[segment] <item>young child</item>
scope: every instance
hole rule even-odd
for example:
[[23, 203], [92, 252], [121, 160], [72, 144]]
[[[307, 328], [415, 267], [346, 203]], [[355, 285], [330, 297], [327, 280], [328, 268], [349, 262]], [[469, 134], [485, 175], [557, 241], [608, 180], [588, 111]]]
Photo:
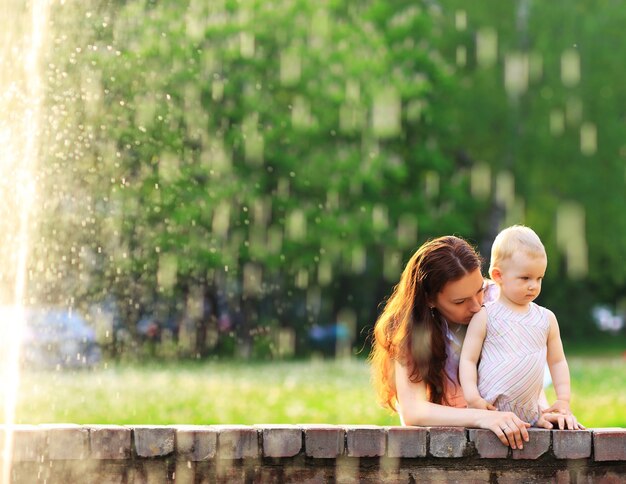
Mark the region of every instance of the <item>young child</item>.
[[461, 352], [459, 375], [464, 397], [470, 408], [494, 409], [513, 412], [532, 425], [536, 425], [542, 412], [538, 402], [543, 385], [543, 378], [546, 359], [549, 367], [558, 401], [548, 410], [565, 414], [570, 414], [570, 379], [556, 318], [550, 310], [537, 305], [533, 302], [539, 294], [547, 265], [547, 258], [544, 246], [534, 231], [527, 227], [515, 225], [499, 233], [493, 244], [489, 273], [500, 289], [499, 297], [476, 314], [470, 322]]

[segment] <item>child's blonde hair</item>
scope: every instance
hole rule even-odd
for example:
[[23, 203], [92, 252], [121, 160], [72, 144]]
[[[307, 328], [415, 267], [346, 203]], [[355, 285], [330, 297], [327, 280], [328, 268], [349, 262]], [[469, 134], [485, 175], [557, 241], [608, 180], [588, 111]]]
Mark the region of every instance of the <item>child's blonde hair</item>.
[[532, 257], [546, 257], [545, 247], [536, 233], [528, 227], [521, 225], [514, 225], [501, 231], [495, 239], [492, 246], [489, 273], [492, 278], [492, 270], [503, 261], [511, 258], [514, 253], [518, 252], [522, 252]]

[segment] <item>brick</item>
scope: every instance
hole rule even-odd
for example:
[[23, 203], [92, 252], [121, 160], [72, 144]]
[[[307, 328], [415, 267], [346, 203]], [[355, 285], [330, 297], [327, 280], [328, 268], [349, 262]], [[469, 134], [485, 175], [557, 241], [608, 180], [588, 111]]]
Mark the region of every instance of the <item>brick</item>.
[[217, 451], [217, 442], [218, 430], [210, 426], [179, 425], [175, 427], [176, 433], [176, 449], [178, 458], [195, 462], [207, 460], [215, 458]]
[[[128, 483], [129, 467], [130, 462], [121, 460], [100, 460], [90, 459], [85, 467], [81, 461], [77, 468], [78, 474], [76, 478], [70, 481], [66, 480], [61, 482], [83, 483], [88, 482], [97, 482], [97, 484], [123, 484]], [[50, 477], [42, 479], [38, 479], [37, 482], [56, 482]]]
[[591, 457], [591, 445], [592, 435], [590, 431], [584, 430], [552, 430], [553, 448], [553, 453], [557, 459], [579, 459]]
[[130, 429], [122, 426], [110, 425], [91, 425], [88, 427], [91, 452], [91, 457], [95, 459], [128, 459], [131, 455], [131, 443], [132, 441]]
[[490, 476], [491, 480], [485, 482], [496, 482], [499, 484], [516, 484], [532, 482], [554, 482], [549, 479], [542, 480], [536, 479], [526, 470], [507, 470], [492, 472]]
[[[219, 484], [223, 483], [226, 484], [237, 484], [239, 483], [244, 484], [250, 480], [246, 481], [246, 471], [245, 467], [236, 464], [234, 460], [218, 460], [216, 466], [215, 481], [209, 478], [209, 482], [215, 482]], [[218, 441], [219, 443], [219, 436]]]
[[492, 431], [484, 429], [469, 429], [469, 441], [474, 443], [474, 445], [480, 458], [490, 459], [497, 458], [507, 458], [508, 456], [510, 447], [504, 445], [496, 435]]
[[254, 484], [277, 483], [284, 483], [285, 481], [284, 477], [283, 466], [259, 466], [261, 467], [255, 468], [253, 472], [249, 471], [246, 476], [250, 482], [252, 477]]
[[[217, 460], [211, 461], [205, 461], [193, 463], [187, 462], [189, 464], [194, 468], [194, 481], [181, 481], [184, 483], [187, 482], [192, 482], [195, 484], [216, 484], [216, 479], [217, 463], [221, 462], [225, 463], [234, 461], [221, 461]], [[179, 480], [175, 479], [174, 482], [182, 482]]]
[[87, 429], [75, 424], [45, 424], [40, 427], [46, 431], [46, 442], [49, 460], [76, 460], [88, 458], [89, 453], [89, 433]]
[[124, 484], [127, 482], [123, 475], [119, 475], [117, 476], [98, 476], [98, 484]]
[[262, 435], [263, 449], [263, 456], [279, 458], [282, 457], [292, 457], [298, 454], [302, 448], [302, 429], [296, 426], [290, 425], [258, 425], [254, 427], [261, 431]]
[[[442, 484], [446, 483], [479, 484], [490, 483], [490, 470], [477, 470], [465, 469], [459, 470], [430, 468], [426, 467], [419, 470], [409, 472], [409, 479], [404, 479], [396, 482], [438, 483]], [[519, 482], [529, 482], [521, 479]]]
[[556, 473], [554, 481], [557, 484], [570, 484], [572, 481], [569, 470], [558, 470]]
[[597, 429], [592, 429], [593, 437], [594, 461], [622, 461], [626, 460], [626, 429], [622, 428], [599, 428]]
[[[393, 465], [383, 464], [383, 459], [381, 459], [381, 465], [378, 470], [374, 468], [370, 468], [361, 473], [362, 482], [399, 483], [429, 482], [416, 476], [422, 474], [422, 471], [428, 467], [420, 467], [419, 465], [403, 464], [400, 458], [389, 459], [398, 463]], [[420, 469], [416, 473], [416, 467]]]
[[429, 429], [430, 439], [430, 447], [429, 452], [432, 457], [455, 458], [463, 457], [467, 448], [467, 440], [464, 428], [454, 427], [432, 427]]
[[378, 457], [385, 455], [386, 433], [384, 427], [372, 426], [346, 426], [347, 455], [351, 457]]
[[13, 462], [25, 462], [42, 461], [46, 446], [46, 431], [35, 425], [12, 425], [10, 426], [0, 426], [0, 458], [4, 462], [4, 445], [6, 432], [10, 430], [13, 434], [12, 438], [13, 442], [11, 454], [11, 458]]
[[147, 484], [172, 482], [168, 480], [169, 476], [168, 467], [165, 461], [158, 459], [141, 459], [136, 464], [136, 473], [133, 480], [129, 479], [129, 482]]
[[536, 429], [532, 428], [528, 429], [529, 437], [529, 442], [524, 442], [524, 449], [512, 449], [512, 459], [528, 459], [533, 460], [538, 458], [549, 450], [551, 441], [551, 431], [544, 429]]
[[[398, 473], [399, 469], [400, 469], [401, 459], [400, 457], [391, 457], [388, 455], [380, 458], [379, 463], [378, 469], [381, 476], [392, 476]], [[390, 477], [385, 477], [383, 480], [387, 481], [391, 479]]]
[[334, 467], [292, 467], [286, 466], [284, 469], [283, 478], [282, 482], [287, 483], [310, 484], [325, 484], [331, 482], [335, 482], [334, 477], [335, 472]]
[[311, 425], [300, 425], [304, 432], [305, 450], [306, 456], [316, 458], [335, 458], [343, 454], [344, 450], [345, 429], [339, 426], [327, 425]]
[[137, 456], [142, 457], [161, 457], [169, 455], [173, 453], [175, 448], [175, 429], [167, 426], [132, 426], [134, 438], [135, 450]]
[[175, 482], [186, 483], [194, 483], [196, 476], [196, 470], [197, 464], [188, 460], [177, 460], [175, 467]]
[[576, 483], [582, 482], [586, 482], [594, 484], [624, 484], [624, 472], [614, 472], [605, 470], [601, 471], [594, 469], [595, 472], [590, 472], [584, 475], [584, 479], [579, 478]]
[[44, 482], [43, 480], [38, 482], [51, 483], [80, 483], [91, 480], [84, 478], [95, 475], [95, 461], [87, 459], [81, 460], [73, 459], [75, 460], [60, 460], [48, 461], [46, 466], [48, 471]]
[[[91, 459], [85, 459], [83, 460], [61, 461], [51, 461], [44, 463], [45, 469], [41, 468], [31, 475], [31, 480], [26, 482], [51, 483], [87, 483], [96, 482], [99, 484], [123, 484], [127, 482], [126, 477], [128, 473], [129, 461], [106, 461]], [[34, 475], [38, 478], [33, 479]]]
[[[34, 484], [34, 482], [38, 484], [51, 482], [49, 478], [50, 474], [50, 462], [42, 463], [27, 461], [23, 461], [21, 462], [13, 462], [10, 469], [11, 476], [9, 482], [12, 484]], [[35, 481], [32, 476], [37, 476]]]
[[395, 426], [386, 428], [387, 436], [387, 456], [390, 458], [406, 458], [425, 457], [427, 453], [427, 441], [428, 431], [426, 428], [412, 427], [401, 427]]
[[222, 459], [232, 459], [255, 458], [259, 457], [258, 436], [257, 430], [253, 427], [241, 425], [223, 425], [213, 427], [218, 430], [218, 457]]
[[[351, 459], [346, 456], [339, 456], [335, 462], [335, 481], [333, 482], [344, 484], [361, 484], [360, 459]], [[380, 482], [380, 480], [378, 479], [372, 482]]]

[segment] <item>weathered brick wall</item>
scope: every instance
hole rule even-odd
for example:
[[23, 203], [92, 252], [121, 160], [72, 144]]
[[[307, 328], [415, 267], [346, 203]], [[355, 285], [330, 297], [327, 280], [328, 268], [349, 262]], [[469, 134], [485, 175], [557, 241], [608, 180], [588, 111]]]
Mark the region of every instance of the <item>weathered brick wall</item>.
[[425, 428], [403, 427], [305, 425], [211, 426], [116, 426], [63, 424], [63, 425], [15, 426], [12, 476], [15, 483], [44, 482], [48, 483], [87, 482], [110, 483], [153, 482], [386, 482], [518, 482], [522, 480], [537, 482], [626, 482], [626, 429], [593, 429], [585, 431], [554, 431], [530, 429], [530, 442], [526, 443], [523, 450], [512, 450], [502, 445], [490, 431], [471, 429], [440, 427]]

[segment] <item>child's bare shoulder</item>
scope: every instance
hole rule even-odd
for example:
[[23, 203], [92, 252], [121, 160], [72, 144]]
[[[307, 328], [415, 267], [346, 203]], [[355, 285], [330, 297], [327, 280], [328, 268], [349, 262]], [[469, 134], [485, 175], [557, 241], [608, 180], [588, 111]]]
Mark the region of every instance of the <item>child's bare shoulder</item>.
[[543, 306], [537, 305], [536, 305], [541, 311], [545, 313], [547, 318], [550, 323], [557, 323], [557, 319], [556, 316], [553, 311]]
[[487, 310], [485, 306], [482, 306], [478, 312], [474, 314], [469, 324], [471, 325], [474, 324], [479, 324], [485, 322], [487, 319]]

